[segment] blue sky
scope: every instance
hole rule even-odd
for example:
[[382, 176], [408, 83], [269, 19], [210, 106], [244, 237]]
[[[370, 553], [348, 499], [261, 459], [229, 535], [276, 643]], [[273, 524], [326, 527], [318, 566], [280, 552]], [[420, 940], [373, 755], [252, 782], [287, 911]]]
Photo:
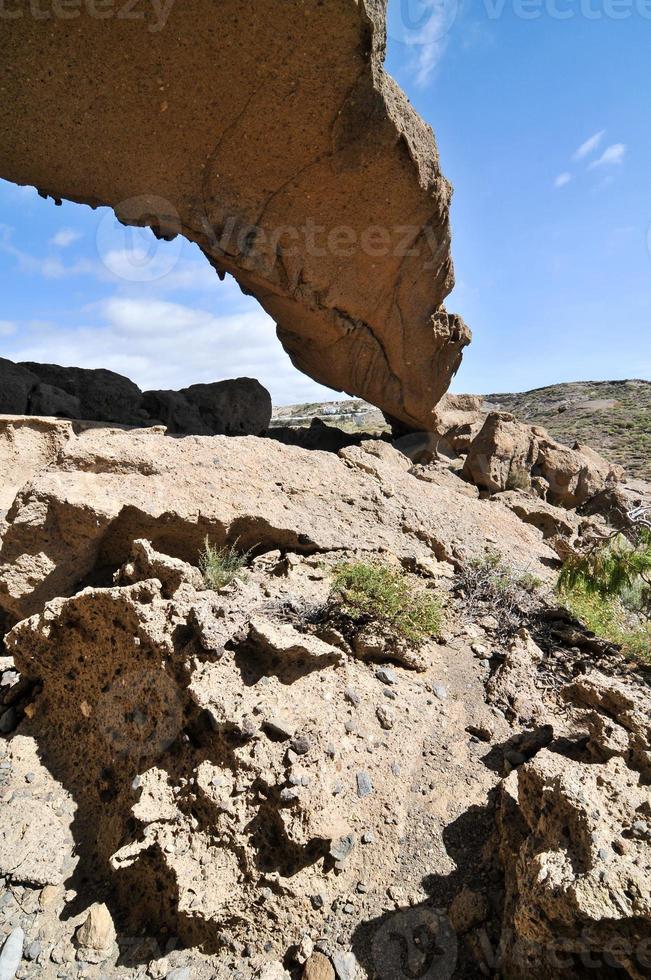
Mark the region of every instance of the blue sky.
[[[651, 101], [651, 0], [391, 0], [388, 68], [436, 132], [444, 172], [456, 187], [452, 214], [457, 287], [446, 305], [464, 316], [475, 335], [453, 389], [480, 392], [520, 390], [561, 381], [651, 376], [651, 133], [648, 120]], [[118, 230], [109, 211], [41, 201], [33, 190], [0, 183], [0, 356], [111, 368], [128, 375], [144, 387], [170, 387], [240, 375], [259, 376], [278, 404], [332, 396], [293, 369], [275, 338], [274, 326], [253, 300], [242, 296], [232, 281], [221, 284], [195, 248], [184, 242], [156, 243], [148, 232]], [[134, 274], [133, 247], [143, 259]], [[131, 261], [123, 251], [131, 243]]]

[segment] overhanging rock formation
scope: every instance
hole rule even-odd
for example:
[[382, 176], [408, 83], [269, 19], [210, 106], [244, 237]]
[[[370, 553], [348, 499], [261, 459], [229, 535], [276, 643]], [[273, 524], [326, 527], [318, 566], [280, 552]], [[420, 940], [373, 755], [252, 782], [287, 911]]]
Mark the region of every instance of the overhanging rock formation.
[[220, 274], [231, 272], [244, 290], [253, 294], [278, 324], [278, 336], [297, 367], [326, 385], [366, 398], [409, 428], [432, 429], [432, 408], [446, 390], [470, 338], [466, 325], [442, 306], [453, 285], [449, 224], [450, 186], [441, 174], [433, 135], [382, 67], [386, 42], [384, 0], [187, 0], [136, 5], [119, 2], [49, 4], [46, 0], [37, 8], [16, 2], [0, 31], [0, 176], [58, 198], [113, 207], [123, 223], [150, 226], [160, 238], [180, 234], [199, 245]]

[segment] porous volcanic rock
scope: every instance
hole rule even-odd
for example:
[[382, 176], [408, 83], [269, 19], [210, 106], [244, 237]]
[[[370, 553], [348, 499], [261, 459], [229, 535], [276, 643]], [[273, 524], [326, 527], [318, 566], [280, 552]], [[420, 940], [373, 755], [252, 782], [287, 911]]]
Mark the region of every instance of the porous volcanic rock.
[[8, 514], [0, 546], [0, 608], [19, 619], [41, 609], [47, 600], [69, 593], [91, 575], [110, 575], [128, 558], [133, 540], [145, 537], [172, 556], [195, 563], [207, 535], [218, 545], [238, 541], [240, 549], [287, 549], [310, 554], [344, 549], [373, 553], [381, 546], [401, 559], [434, 557], [455, 563], [484, 553], [485, 541], [499, 528], [499, 545], [512, 567], [527, 570], [536, 558], [542, 562], [541, 576], [551, 576], [556, 557], [538, 532], [495, 501], [479, 501], [449, 485], [454, 477], [426, 483], [412, 475], [412, 461], [387, 443], [373, 440], [341, 450], [340, 456], [288, 447], [269, 439], [213, 437], [171, 438], [154, 429], [126, 431], [93, 428], [67, 440], [55, 460], [20, 490]]
[[0, 38], [0, 62], [6, 67], [0, 111], [0, 176], [14, 182], [34, 185], [44, 195], [113, 208], [122, 223], [150, 227], [159, 239], [182, 235], [199, 245], [219, 274], [232, 273], [245, 291], [253, 294], [277, 323], [279, 339], [298, 368], [329, 387], [365, 397], [408, 428], [433, 429], [432, 409], [448, 386], [471, 335], [461, 319], [445, 311], [443, 303], [453, 286], [449, 221], [451, 187], [441, 174], [434, 136], [383, 68], [386, 45], [385, 5], [377, 0], [325, 0], [319, 3], [227, 0], [187, 0], [183, 3], [148, 5], [134, 15], [96, 16], [92, 5], [79, 4], [71, 18], [12, 16]]
[[150, 416], [161, 421], [171, 434], [230, 435], [263, 434], [269, 426], [272, 412], [271, 398], [268, 391], [255, 379], [240, 378], [207, 384], [197, 384], [178, 391], [147, 391], [143, 397], [143, 406]]
[[231, 379], [208, 384], [197, 384], [178, 391], [149, 391], [144, 393], [128, 378], [110, 371], [34, 363], [17, 364], [0, 358], [0, 414], [13, 416], [60, 417], [79, 422], [102, 422], [128, 426], [150, 426], [163, 423], [171, 435], [260, 435], [266, 432], [271, 419], [272, 407], [270, 394], [257, 380], [248, 378]]
[[533, 487], [552, 505], [573, 508], [579, 507], [606, 487], [625, 479], [622, 467], [611, 464], [593, 450], [577, 443], [572, 449], [552, 439], [544, 429], [528, 426], [507, 413], [491, 412], [486, 418], [482, 428], [470, 444], [463, 470], [464, 475], [479, 487], [491, 493]]
[[[131, 425], [141, 424], [144, 416], [141, 410], [142, 394], [138, 386], [127, 378], [114, 372], [103, 369], [88, 369], [30, 362], [26, 362], [18, 366], [26, 369], [38, 377], [43, 384], [51, 388], [67, 393], [75, 402], [69, 403], [68, 408], [75, 404], [78, 409], [75, 417], [85, 419]], [[38, 410], [43, 411], [42, 403]]]

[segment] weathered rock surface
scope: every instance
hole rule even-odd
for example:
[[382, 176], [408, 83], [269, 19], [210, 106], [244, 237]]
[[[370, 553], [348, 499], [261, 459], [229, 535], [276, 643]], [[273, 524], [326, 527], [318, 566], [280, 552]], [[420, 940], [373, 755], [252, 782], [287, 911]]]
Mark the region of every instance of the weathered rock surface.
[[[328, 578], [313, 559], [295, 557], [289, 576], [273, 575], [254, 564], [247, 579], [228, 594], [200, 591], [185, 583], [168, 599], [157, 579], [103, 589], [88, 589], [71, 598], [52, 600], [41, 613], [17, 625], [6, 641], [23, 676], [38, 681], [39, 689], [24, 720], [20, 740], [39, 745], [38, 786], [41, 794], [54, 793], [48, 769], [75, 804], [61, 809], [72, 817], [77, 878], [110, 881], [113, 906], [119, 910], [123, 929], [166, 931], [215, 954], [227, 930], [229, 944], [250, 943], [278, 958], [288, 937], [325, 929], [323, 903], [308, 898], [325, 894], [328, 909], [349, 903], [359, 881], [374, 881], [363, 900], [372, 916], [384, 907], [386, 887], [402, 877], [400, 862], [409, 801], [405, 782], [423, 763], [422, 738], [435, 727], [445, 728], [457, 709], [429, 696], [442, 671], [452, 694], [479, 680], [480, 669], [468, 650], [453, 674], [447, 670], [442, 649], [433, 641], [424, 645], [425, 672], [419, 675], [396, 665], [390, 672], [395, 697], [389, 731], [377, 718], [377, 705], [385, 700], [380, 673], [351, 655], [325, 656], [307, 617], [295, 616], [292, 627], [281, 618], [286, 607], [320, 608], [329, 590]], [[260, 647], [261, 617], [276, 617], [273, 643]], [[86, 922], [76, 942], [94, 946], [97, 929]], [[207, 651], [199, 623], [212, 622], [214, 645]], [[23, 768], [10, 751], [18, 786]], [[343, 966], [356, 961], [333, 947]], [[353, 688], [358, 694], [355, 706], [344, 695]], [[369, 846], [371, 828], [381, 848]], [[152, 563], [165, 561], [149, 549]]]
[[[611, 971], [640, 980], [649, 970], [651, 835], [649, 690], [642, 675], [545, 598], [558, 561], [548, 542], [576, 542], [595, 522], [515, 490], [486, 500], [442, 462], [417, 463], [385, 441], [367, 440], [332, 454], [291, 448], [269, 440], [165, 436], [162, 431], [97, 429], [66, 422], [3, 419], [2, 458], [25, 479], [0, 528], [3, 659], [0, 665], [0, 711], [13, 713], [0, 741], [1, 873], [0, 930], [25, 929], [23, 972], [46, 977], [88, 975], [212, 980], [214, 976], [368, 978], [402, 972], [406, 948], [411, 972], [445, 976], [573, 977]], [[372, 620], [350, 627], [333, 613], [332, 571], [341, 562], [360, 558], [404, 568], [412, 590], [433, 590], [446, 609], [440, 637], [398, 648]], [[498, 550], [509, 567], [543, 580], [535, 595], [519, 588], [521, 630], [504, 624], [493, 599], [469, 598], [468, 560]], [[207, 588], [196, 562], [206, 536], [251, 552], [245, 569], [218, 593]]]
[[[114, 372], [103, 369], [86, 369], [28, 362], [19, 365], [37, 376], [50, 393], [54, 390], [66, 393], [72, 400], [71, 404], [77, 408], [75, 418], [135, 425], [142, 423], [143, 417], [140, 411], [142, 394], [138, 386], [126, 378]], [[43, 401], [38, 402], [34, 415], [43, 410]]]
[[551, 504], [568, 508], [578, 507], [609, 485], [622, 481], [625, 473], [620, 466], [613, 466], [588, 447], [577, 444], [573, 449], [556, 442], [542, 429], [525, 425], [507, 413], [492, 412], [488, 415], [481, 430], [470, 444], [463, 471], [464, 475], [479, 487], [493, 493], [533, 486], [535, 490]]
[[[451, 187], [441, 174], [433, 134], [382, 67], [386, 47], [385, 8], [378, 0], [333, 0], [307, 5], [299, 0], [264, 0], [243, 7], [239, 0], [189, 2], [147, 7], [140, 17], [96, 17], [84, 4], [54, 27], [50, 17], [12, 17], [0, 39], [0, 61], [8, 67], [0, 114], [0, 176], [55, 197], [113, 207], [123, 223], [149, 226], [160, 239], [181, 234], [199, 245], [219, 273], [231, 272], [246, 291], [254, 294], [278, 325], [278, 336], [297, 367], [330, 387], [361, 395], [410, 428], [432, 430], [432, 411], [458, 367], [470, 332], [459, 318], [446, 312], [442, 304], [453, 287], [449, 222]], [[115, 96], [115, 78], [120, 78], [120, 99]]]
[[271, 396], [255, 379], [241, 378], [209, 384], [198, 384], [179, 391], [150, 391], [144, 393], [143, 406], [152, 418], [160, 420], [172, 434], [220, 435], [232, 435], [262, 434], [269, 426], [272, 411]]
[[[90, 430], [68, 439], [54, 462], [21, 490], [8, 513], [0, 545], [0, 607], [17, 620], [41, 609], [47, 600], [68, 594], [92, 575], [110, 576], [129, 556], [133, 540], [145, 537], [174, 557], [195, 563], [207, 534], [218, 544], [238, 540], [241, 548], [286, 549], [307, 553], [347, 550], [372, 553], [381, 546], [400, 558], [433, 557], [454, 563], [484, 551], [485, 541], [499, 527], [501, 544], [513, 567], [528, 568], [535, 557], [553, 566], [556, 556], [538, 533], [497, 502], [476, 500], [441, 482], [425, 483], [411, 474], [411, 460], [385, 442], [371, 441], [342, 450], [339, 456], [287, 447], [270, 440], [189, 437], [180, 441], [154, 431]], [[551, 568], [543, 568], [542, 575], [551, 576]]]

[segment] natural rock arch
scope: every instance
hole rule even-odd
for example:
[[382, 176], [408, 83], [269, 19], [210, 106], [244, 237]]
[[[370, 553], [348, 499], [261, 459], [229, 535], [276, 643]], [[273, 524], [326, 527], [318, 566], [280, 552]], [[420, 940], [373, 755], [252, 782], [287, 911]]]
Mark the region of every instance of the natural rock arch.
[[38, 9], [15, 1], [0, 34], [3, 97], [0, 103], [0, 176], [17, 183], [35, 185], [42, 193], [96, 206], [109, 204], [124, 223], [150, 226], [159, 237], [181, 234], [199, 245], [220, 275], [230, 272], [276, 321], [279, 338], [298, 369], [330, 387], [365, 397], [408, 428], [432, 429], [434, 406], [448, 387], [471, 335], [464, 323], [441, 305], [453, 286], [449, 225], [450, 185], [441, 174], [433, 134], [382, 67], [386, 40], [384, 0], [195, 0], [139, 7], [116, 0], [43, 1]]

